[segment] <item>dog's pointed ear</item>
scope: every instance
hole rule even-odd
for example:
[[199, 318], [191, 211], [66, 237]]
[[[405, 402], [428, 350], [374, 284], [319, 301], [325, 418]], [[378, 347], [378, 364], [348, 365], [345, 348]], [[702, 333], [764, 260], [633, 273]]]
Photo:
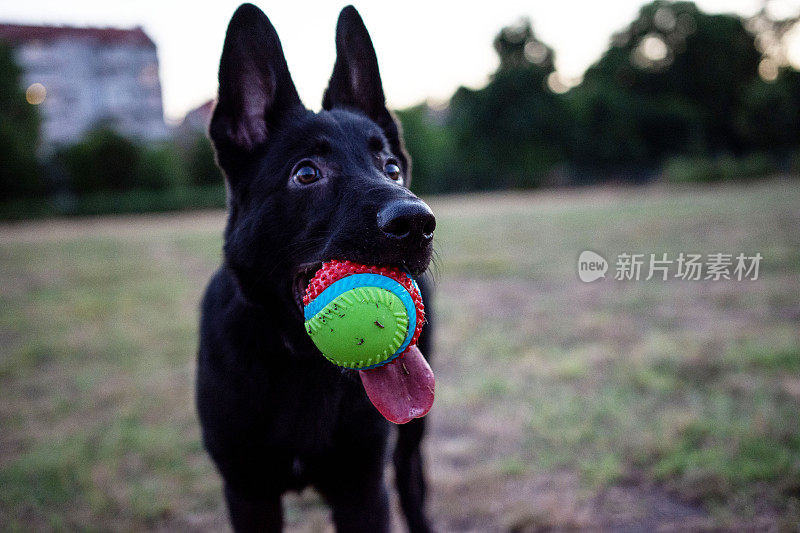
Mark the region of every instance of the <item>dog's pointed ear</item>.
[[340, 12], [336, 32], [336, 59], [332, 75], [323, 97], [322, 109], [347, 108], [362, 112], [382, 127], [390, 143], [394, 153], [401, 159], [404, 167], [408, 166], [407, 159], [397, 123], [389, 110], [387, 109], [375, 51], [371, 39], [360, 15], [352, 5], [348, 5]]
[[279, 38], [267, 16], [253, 4], [242, 4], [233, 15], [228, 27], [220, 62], [218, 99], [210, 124], [209, 133], [224, 169], [225, 155], [237, 156], [251, 153], [265, 144], [269, 136], [271, 127], [278, 122], [280, 115], [303, 107], [290, 75]]
[[377, 59], [371, 39], [361, 17], [353, 6], [349, 5], [342, 9], [338, 19], [336, 34], [336, 59], [333, 72], [323, 98], [323, 108], [329, 110], [335, 107], [347, 107], [362, 111], [375, 121], [385, 110], [385, 98], [380, 77]]

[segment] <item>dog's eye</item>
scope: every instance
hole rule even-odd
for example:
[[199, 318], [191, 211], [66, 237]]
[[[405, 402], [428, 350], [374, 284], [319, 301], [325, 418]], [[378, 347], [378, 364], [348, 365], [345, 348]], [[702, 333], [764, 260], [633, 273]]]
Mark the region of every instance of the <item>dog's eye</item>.
[[388, 163], [385, 167], [385, 172], [387, 176], [396, 181], [398, 181], [401, 177], [401, 171], [398, 165], [394, 163]]
[[309, 165], [302, 165], [295, 173], [295, 177], [298, 182], [302, 184], [309, 184], [319, 179], [320, 174], [318, 169], [316, 167]]

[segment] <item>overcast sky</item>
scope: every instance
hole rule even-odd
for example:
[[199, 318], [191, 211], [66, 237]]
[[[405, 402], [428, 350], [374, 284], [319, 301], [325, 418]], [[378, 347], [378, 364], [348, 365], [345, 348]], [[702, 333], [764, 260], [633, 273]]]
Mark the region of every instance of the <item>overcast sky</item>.
[[[400, 108], [428, 99], [445, 101], [459, 85], [481, 87], [498, 64], [491, 41], [499, 29], [523, 16], [530, 16], [537, 36], [556, 50], [556, 67], [563, 78], [577, 78], [604, 52], [611, 35], [633, 20], [643, 0], [489, 0], [469, 9], [470, 2], [419, 0], [388, 2], [354, 0], [354, 5], [358, 8], [372, 36], [377, 52], [389, 106]], [[0, 10], [0, 22], [128, 27], [141, 25], [158, 46], [165, 111], [168, 119], [179, 120], [185, 112], [212, 97], [216, 90], [216, 72], [227, 23], [240, 0], [217, 0], [210, 2], [175, 0], [31, 0], [22, 2], [4, 2]], [[334, 62], [334, 27], [342, 3], [329, 1], [255, 1], [267, 14], [279, 33], [296, 86], [307, 108], [319, 109], [321, 96]], [[699, 0], [695, 3], [709, 13], [732, 12], [747, 16], [759, 10], [763, 0]], [[771, 0], [770, 8], [778, 17], [800, 13], [800, 0]], [[800, 30], [791, 38], [791, 60], [800, 66]]]

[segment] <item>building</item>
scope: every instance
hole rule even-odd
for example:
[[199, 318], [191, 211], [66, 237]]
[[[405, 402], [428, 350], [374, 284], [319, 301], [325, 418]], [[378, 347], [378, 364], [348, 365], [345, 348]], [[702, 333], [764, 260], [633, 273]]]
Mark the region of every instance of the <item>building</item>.
[[138, 140], [149, 141], [162, 139], [169, 133], [164, 121], [156, 44], [139, 27], [128, 29], [0, 24], [0, 41], [6, 41], [13, 47], [17, 63], [23, 71], [22, 77], [28, 102], [39, 107], [42, 124], [42, 141], [46, 147], [72, 144], [79, 141], [88, 130], [105, 124], [125, 135]]
[[185, 130], [190, 131], [200, 132], [205, 134], [208, 130], [211, 118], [216, 104], [215, 100], [211, 99], [199, 106], [187, 112], [182, 122], [180, 127]]

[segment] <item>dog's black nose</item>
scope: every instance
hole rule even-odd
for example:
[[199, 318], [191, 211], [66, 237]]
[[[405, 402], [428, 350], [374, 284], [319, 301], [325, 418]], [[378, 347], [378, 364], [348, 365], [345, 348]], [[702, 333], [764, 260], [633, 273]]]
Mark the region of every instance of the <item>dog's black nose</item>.
[[430, 208], [422, 201], [418, 199], [402, 199], [392, 201], [386, 205], [378, 212], [377, 219], [378, 226], [385, 235], [393, 239], [424, 242], [431, 241], [436, 225], [435, 218]]

